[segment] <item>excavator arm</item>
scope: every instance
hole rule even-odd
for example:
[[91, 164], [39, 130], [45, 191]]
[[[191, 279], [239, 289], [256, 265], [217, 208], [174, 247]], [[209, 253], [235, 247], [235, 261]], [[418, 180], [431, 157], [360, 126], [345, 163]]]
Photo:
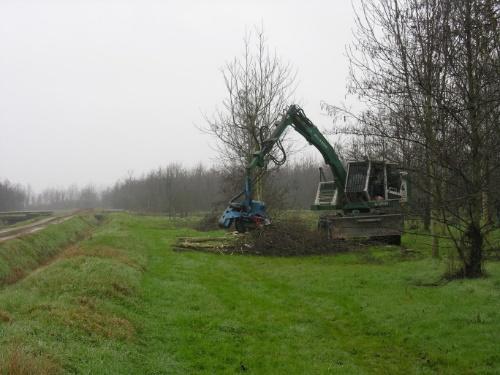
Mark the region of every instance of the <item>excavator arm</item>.
[[340, 194], [343, 192], [346, 180], [346, 171], [332, 146], [319, 130], [306, 116], [301, 108], [294, 106], [294, 110], [291, 114], [293, 128], [300, 134], [313, 146], [322, 154], [325, 162], [330, 168], [334, 177], [336, 186]]
[[[266, 157], [272, 150], [276, 143], [280, 140], [286, 129], [290, 126], [301, 135], [322, 154], [326, 164], [329, 166], [333, 174], [338, 194], [338, 200], [342, 199], [346, 178], [346, 171], [333, 148], [319, 130], [306, 116], [301, 108], [295, 105], [291, 105], [277, 124], [269, 138], [264, 141], [259, 151], [255, 152], [251, 161], [246, 168], [246, 174], [245, 187], [244, 191], [233, 198], [221, 217], [218, 222], [222, 227], [229, 228], [234, 222], [238, 231], [245, 231], [245, 224], [258, 224], [269, 222], [265, 209], [265, 205], [261, 202], [252, 200], [252, 177], [253, 171], [257, 168], [264, 168], [266, 161]], [[238, 204], [234, 201], [244, 194], [246, 198]]]

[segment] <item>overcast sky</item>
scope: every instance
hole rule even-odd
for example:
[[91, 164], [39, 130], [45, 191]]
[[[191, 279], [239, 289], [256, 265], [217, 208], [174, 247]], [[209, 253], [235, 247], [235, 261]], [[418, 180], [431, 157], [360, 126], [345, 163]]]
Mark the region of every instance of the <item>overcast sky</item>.
[[295, 95], [309, 117], [322, 129], [331, 123], [320, 109], [320, 100], [338, 104], [344, 99], [347, 73], [345, 46], [350, 41], [353, 18], [350, 1], [313, 0], [287, 1], [114, 1], [48, 1], [0, 0], [0, 178], [30, 185], [37, 190], [50, 186], [93, 183], [102, 186], [112, 183], [132, 170], [136, 176], [175, 160], [189, 166], [202, 162], [207, 166], [213, 163], [215, 153], [210, 146], [214, 141], [195, 127], [204, 125], [203, 113], [211, 114], [225, 95], [220, 67], [242, 52], [245, 31], [263, 23], [269, 44], [284, 60], [292, 63], [298, 72], [298, 87]]

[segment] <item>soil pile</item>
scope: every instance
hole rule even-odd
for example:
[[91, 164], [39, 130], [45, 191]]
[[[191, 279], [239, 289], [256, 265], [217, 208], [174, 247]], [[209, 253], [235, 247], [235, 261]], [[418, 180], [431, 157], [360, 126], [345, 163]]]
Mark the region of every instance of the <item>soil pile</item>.
[[292, 217], [290, 218], [284, 218], [274, 222], [270, 225], [254, 230], [238, 237], [235, 241], [235, 250], [242, 253], [247, 253], [261, 255], [286, 256], [306, 255], [332, 253], [347, 250], [347, 245], [341, 241], [333, 241], [327, 238], [326, 233], [312, 228], [301, 218]]

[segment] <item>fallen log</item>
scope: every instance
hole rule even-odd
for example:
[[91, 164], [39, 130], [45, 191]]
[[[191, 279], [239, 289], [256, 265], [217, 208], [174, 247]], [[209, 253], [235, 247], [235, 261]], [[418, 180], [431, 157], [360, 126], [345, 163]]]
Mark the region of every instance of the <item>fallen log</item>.
[[178, 237], [177, 240], [179, 242], [188, 241], [186, 242], [197, 243], [209, 242], [220, 241], [226, 241], [230, 240], [226, 237]]
[[208, 252], [224, 253], [228, 249], [232, 247], [234, 241], [232, 237], [223, 236], [225, 237], [179, 237], [174, 245], [173, 249], [176, 251], [187, 251], [192, 250]]

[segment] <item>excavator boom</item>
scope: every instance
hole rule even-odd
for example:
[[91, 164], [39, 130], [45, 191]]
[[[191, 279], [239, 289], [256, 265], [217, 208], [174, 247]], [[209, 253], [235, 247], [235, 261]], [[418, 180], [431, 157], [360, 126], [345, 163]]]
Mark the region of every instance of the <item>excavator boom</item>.
[[[333, 148], [319, 130], [307, 117], [301, 108], [296, 105], [291, 105], [284, 114], [273, 130], [269, 138], [263, 141], [261, 149], [255, 152], [251, 161], [246, 168], [245, 186], [244, 191], [232, 199], [223, 214], [219, 219], [219, 223], [222, 227], [229, 228], [234, 222], [238, 229], [244, 231], [246, 224], [258, 224], [269, 222], [265, 209], [265, 205], [261, 202], [252, 200], [252, 177], [253, 171], [257, 168], [263, 168], [266, 163], [266, 157], [273, 149], [276, 144], [281, 138], [288, 127], [292, 127], [320, 152], [333, 174], [335, 184], [339, 193], [337, 199], [341, 201], [346, 179], [346, 171]], [[245, 198], [242, 202], [235, 203], [236, 199], [244, 194]]]

